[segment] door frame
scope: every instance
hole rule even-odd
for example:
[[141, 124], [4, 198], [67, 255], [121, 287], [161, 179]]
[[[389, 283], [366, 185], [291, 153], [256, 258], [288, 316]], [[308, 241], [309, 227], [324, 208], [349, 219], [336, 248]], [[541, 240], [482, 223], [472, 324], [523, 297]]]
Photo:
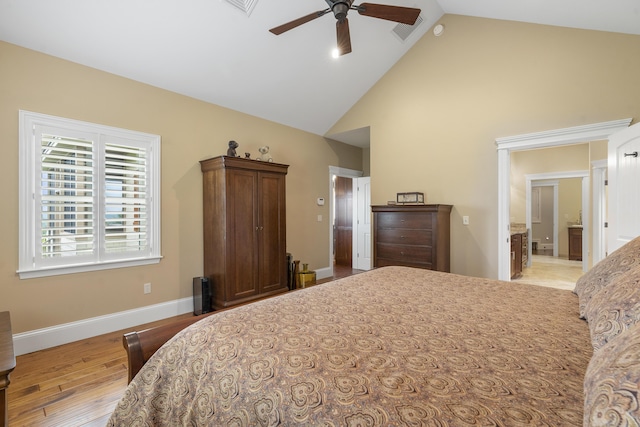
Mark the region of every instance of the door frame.
[[329, 248], [328, 267], [316, 271], [318, 279], [319, 278], [333, 277], [333, 251], [334, 247], [333, 242], [334, 235], [333, 231], [334, 215], [334, 207], [335, 189], [333, 183], [333, 177], [336, 176], [351, 178], [363, 177], [363, 171], [354, 170], [335, 166], [329, 166], [329, 228]]
[[511, 166], [510, 161], [511, 152], [541, 148], [578, 144], [594, 141], [605, 140], [612, 134], [628, 127], [632, 120], [631, 118], [554, 130], [497, 138], [495, 142], [498, 156], [498, 237], [497, 247], [498, 269], [498, 279], [510, 281], [510, 173]]
[[593, 230], [592, 243], [593, 241], [592, 260], [593, 265], [606, 257], [607, 253], [607, 240], [605, 223], [607, 219], [606, 217], [607, 209], [606, 184], [607, 170], [607, 158], [600, 160], [592, 161], [592, 174], [593, 178], [592, 183], [593, 219], [592, 217]]

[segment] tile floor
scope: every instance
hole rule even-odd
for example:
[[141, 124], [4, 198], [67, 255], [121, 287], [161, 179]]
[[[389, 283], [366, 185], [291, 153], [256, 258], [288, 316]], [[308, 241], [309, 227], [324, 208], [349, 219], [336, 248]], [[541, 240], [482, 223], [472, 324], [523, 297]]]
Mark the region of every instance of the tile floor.
[[532, 255], [532, 266], [524, 269], [522, 277], [513, 281], [521, 283], [527, 283], [563, 289], [572, 290], [575, 286], [577, 280], [582, 274], [582, 261], [571, 261], [557, 257], [542, 255]]

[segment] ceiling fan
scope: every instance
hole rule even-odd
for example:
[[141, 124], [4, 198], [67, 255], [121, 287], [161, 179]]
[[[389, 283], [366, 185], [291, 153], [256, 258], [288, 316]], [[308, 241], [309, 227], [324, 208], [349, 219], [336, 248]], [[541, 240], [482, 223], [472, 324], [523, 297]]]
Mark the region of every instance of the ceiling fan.
[[358, 5], [353, 5], [353, 0], [325, 0], [329, 8], [312, 13], [268, 30], [277, 36], [283, 33], [322, 16], [332, 11], [336, 19], [337, 43], [338, 53], [340, 56], [352, 52], [347, 14], [349, 10], [356, 10], [361, 15], [402, 23], [413, 26], [422, 10], [415, 8], [379, 4], [365, 3]]

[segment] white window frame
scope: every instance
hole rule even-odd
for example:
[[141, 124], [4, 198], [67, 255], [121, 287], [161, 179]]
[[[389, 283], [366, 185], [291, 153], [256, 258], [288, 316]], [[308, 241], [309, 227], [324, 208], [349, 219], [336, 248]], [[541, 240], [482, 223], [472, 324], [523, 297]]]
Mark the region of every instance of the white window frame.
[[[81, 121], [20, 110], [19, 115], [19, 267], [16, 273], [23, 279], [153, 264], [159, 263], [161, 256], [161, 214], [160, 191], [161, 175], [160, 136]], [[38, 258], [41, 237], [37, 235], [40, 207], [37, 202], [36, 191], [41, 172], [39, 159], [41, 154], [40, 141], [36, 141], [36, 130], [38, 126], [51, 127], [68, 130], [70, 135], [81, 134], [90, 134], [97, 135], [97, 146], [121, 140], [125, 145], [143, 147], [147, 152], [147, 189], [146, 193], [149, 197], [147, 207], [147, 239], [148, 249], [142, 254], [135, 252], [115, 256], [101, 251], [104, 244], [103, 231], [98, 231], [99, 235], [95, 241], [96, 253], [86, 258], [76, 256], [68, 257], [60, 257], [53, 261], [49, 260], [45, 262]], [[104, 210], [103, 202], [106, 188], [96, 173], [94, 204], [96, 213]], [[96, 159], [96, 166], [101, 170], [104, 166], [104, 159], [99, 155]]]

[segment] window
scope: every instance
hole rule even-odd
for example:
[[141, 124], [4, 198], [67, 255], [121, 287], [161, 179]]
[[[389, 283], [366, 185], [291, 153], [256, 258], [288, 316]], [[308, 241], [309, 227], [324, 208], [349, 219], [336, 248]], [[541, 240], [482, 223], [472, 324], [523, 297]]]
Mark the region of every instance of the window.
[[160, 136], [148, 134], [23, 111], [20, 111], [20, 213], [19, 226], [20, 240], [19, 273], [21, 278], [27, 278], [155, 263], [160, 261]]

